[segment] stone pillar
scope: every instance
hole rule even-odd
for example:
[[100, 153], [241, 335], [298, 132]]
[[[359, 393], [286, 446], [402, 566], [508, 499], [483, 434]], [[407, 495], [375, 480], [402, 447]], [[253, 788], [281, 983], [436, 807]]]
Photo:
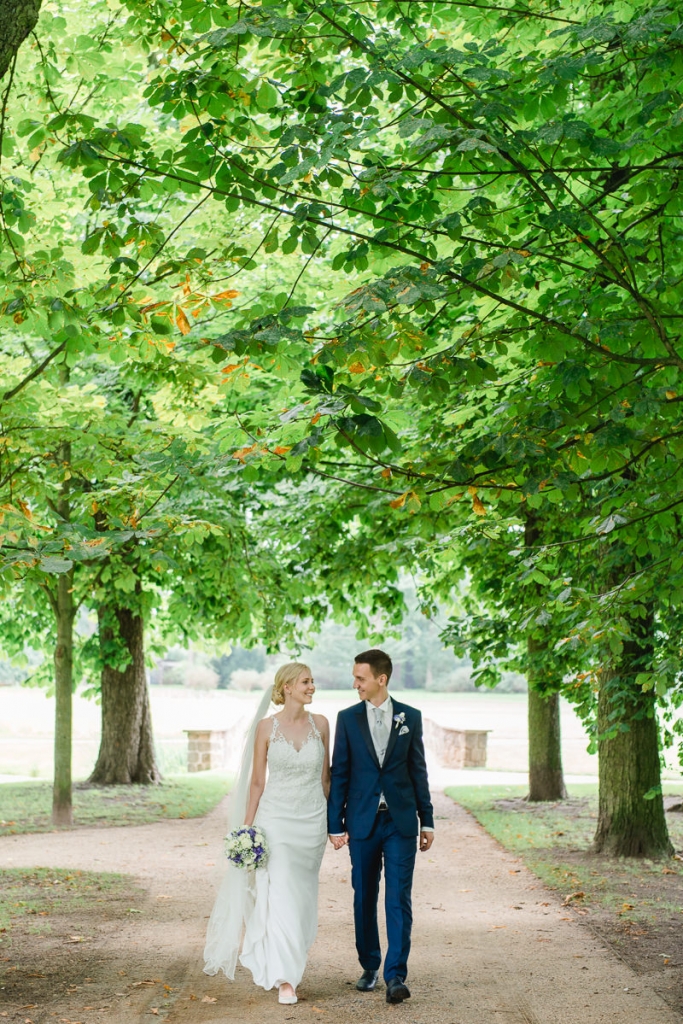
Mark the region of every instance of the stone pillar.
[[227, 730], [184, 730], [188, 738], [187, 765], [188, 772], [205, 771], [224, 767]]

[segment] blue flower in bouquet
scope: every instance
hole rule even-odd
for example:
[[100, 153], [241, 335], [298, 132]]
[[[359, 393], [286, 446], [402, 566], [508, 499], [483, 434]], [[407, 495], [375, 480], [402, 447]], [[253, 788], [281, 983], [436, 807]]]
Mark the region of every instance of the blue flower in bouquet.
[[225, 837], [224, 846], [227, 859], [237, 867], [253, 870], [263, 866], [266, 862], [268, 857], [268, 848], [265, 835], [261, 829], [255, 826], [243, 826], [233, 830]]

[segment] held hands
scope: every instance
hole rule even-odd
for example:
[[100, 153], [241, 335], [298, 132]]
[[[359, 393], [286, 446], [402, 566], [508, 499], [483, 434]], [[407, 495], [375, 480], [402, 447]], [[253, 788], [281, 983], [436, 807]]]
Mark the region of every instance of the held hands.
[[335, 850], [338, 850], [348, 843], [348, 833], [341, 835], [330, 835], [329, 839], [333, 846]]
[[419, 846], [420, 852], [427, 852], [432, 845], [434, 838], [434, 832], [420, 832], [419, 839]]

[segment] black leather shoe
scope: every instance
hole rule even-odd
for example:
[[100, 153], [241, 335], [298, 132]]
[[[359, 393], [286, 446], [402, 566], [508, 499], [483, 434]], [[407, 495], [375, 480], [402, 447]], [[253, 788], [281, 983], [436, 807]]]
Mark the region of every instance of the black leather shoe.
[[379, 972], [374, 970], [364, 970], [356, 985], [356, 989], [363, 992], [369, 992], [374, 990], [377, 984]]
[[397, 977], [386, 981], [386, 1001], [393, 1004], [402, 1002], [410, 997], [410, 992], [402, 979]]

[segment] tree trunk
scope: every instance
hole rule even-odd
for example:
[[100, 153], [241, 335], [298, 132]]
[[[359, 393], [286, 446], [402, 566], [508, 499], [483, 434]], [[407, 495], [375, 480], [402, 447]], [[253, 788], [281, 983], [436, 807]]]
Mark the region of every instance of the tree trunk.
[[4, 76], [11, 64], [20, 46], [36, 25], [41, 5], [41, 0], [0, 0], [0, 79]]
[[[127, 608], [106, 608], [99, 609], [100, 643], [103, 659], [101, 683], [102, 733], [98, 759], [89, 780], [92, 784], [109, 785], [140, 783], [150, 784], [159, 782], [161, 777], [156, 764], [144, 662], [144, 621], [142, 616]], [[121, 667], [121, 645], [128, 656], [126, 667]]]
[[[567, 798], [562, 765], [559, 693], [552, 690], [553, 679], [547, 667], [548, 646], [545, 642], [529, 634], [527, 638], [528, 725], [529, 791], [528, 800], [534, 802], [563, 800]], [[539, 531], [536, 518], [528, 512], [525, 523], [525, 546], [531, 550], [539, 542]]]
[[560, 699], [558, 693], [544, 694], [533, 688], [532, 671], [529, 675], [528, 708], [529, 782], [528, 800], [532, 802], [565, 800], [567, 796], [562, 766], [560, 719]]
[[661, 790], [659, 735], [655, 712], [655, 700], [651, 691], [645, 694], [635, 680], [637, 673], [644, 670], [654, 628], [654, 617], [652, 613], [634, 623], [634, 638], [626, 642], [617, 662], [600, 673], [598, 700], [599, 806], [598, 823], [594, 843], [594, 851], [616, 856], [657, 858], [671, 855], [673, 850], [668, 833]]
[[[73, 564], [68, 571], [58, 576], [55, 596], [50, 593], [57, 629], [57, 638], [54, 653], [55, 679], [55, 723], [52, 822], [57, 825], [72, 825], [72, 709], [73, 679], [73, 627], [76, 611], [73, 593], [74, 583]], [[70, 486], [71, 444], [65, 441], [59, 448], [58, 459], [64, 470], [56, 511], [64, 523], [68, 523], [70, 518]], [[68, 379], [68, 367], [60, 369], [60, 381], [65, 384]]]
[[55, 712], [54, 767], [52, 822], [57, 825], [72, 825], [72, 704], [73, 682], [73, 625], [75, 614], [73, 595], [73, 569], [58, 577], [55, 609], [57, 629], [57, 640], [54, 652], [55, 678]]

